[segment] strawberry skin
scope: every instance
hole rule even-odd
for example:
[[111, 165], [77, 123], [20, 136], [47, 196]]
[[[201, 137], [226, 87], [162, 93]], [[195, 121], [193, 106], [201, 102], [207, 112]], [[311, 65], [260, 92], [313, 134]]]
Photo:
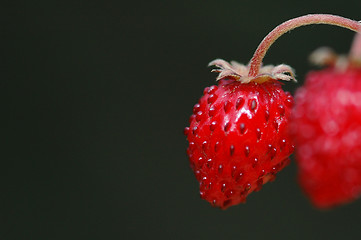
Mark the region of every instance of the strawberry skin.
[[200, 185], [200, 196], [215, 206], [225, 209], [229, 207], [246, 201], [247, 195], [254, 191], [260, 190], [263, 184], [274, 179], [276, 174], [289, 163], [288, 157], [293, 151], [294, 147], [288, 132], [288, 127], [293, 99], [290, 94], [283, 91], [279, 82], [275, 80], [271, 80], [261, 83], [251, 82], [244, 84], [229, 77], [218, 81], [218, 86], [214, 85], [205, 89], [203, 95], [193, 109], [193, 113], [190, 119], [190, 126], [185, 128], [184, 132], [189, 142], [187, 152], [191, 166]]
[[339, 70], [331, 67], [321, 71], [316, 71], [308, 74], [304, 86], [298, 89], [295, 98], [296, 103], [292, 116], [292, 133], [296, 142], [296, 155], [299, 168], [299, 183], [314, 205], [320, 208], [328, 208], [349, 202], [360, 196], [361, 192], [361, 80], [361, 69], [351, 67], [345, 70]]

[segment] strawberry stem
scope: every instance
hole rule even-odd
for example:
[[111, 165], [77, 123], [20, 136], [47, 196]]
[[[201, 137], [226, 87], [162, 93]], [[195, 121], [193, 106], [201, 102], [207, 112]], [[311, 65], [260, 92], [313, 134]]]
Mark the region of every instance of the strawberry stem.
[[360, 26], [358, 33], [355, 38], [352, 45], [351, 49], [350, 54], [351, 59], [358, 62], [359, 63], [361, 63], [361, 28]]
[[[360, 29], [361, 23], [353, 20], [338, 16], [334, 15], [326, 14], [311, 14], [292, 19], [285, 22], [279, 25], [266, 36], [259, 45], [254, 54], [249, 64], [250, 67], [248, 77], [255, 77], [258, 75], [263, 59], [271, 45], [281, 36], [285, 33], [298, 27], [314, 24], [326, 24], [338, 26], [342, 27], [347, 28], [356, 32]], [[355, 47], [361, 51], [361, 47]]]

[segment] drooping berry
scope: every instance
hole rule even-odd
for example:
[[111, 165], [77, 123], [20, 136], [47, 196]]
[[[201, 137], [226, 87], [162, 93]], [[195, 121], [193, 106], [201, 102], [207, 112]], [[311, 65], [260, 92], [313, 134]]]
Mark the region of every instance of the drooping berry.
[[200, 185], [200, 196], [208, 201], [214, 206], [225, 208], [245, 201], [248, 194], [260, 190], [265, 183], [274, 180], [276, 173], [285, 167], [289, 162], [288, 156], [292, 153], [294, 146], [288, 132], [290, 109], [293, 104], [292, 95], [283, 91], [278, 80], [294, 80], [293, 70], [288, 66], [283, 64], [276, 66], [262, 66], [262, 60], [269, 48], [276, 39], [285, 33], [297, 27], [313, 24], [327, 24], [340, 26], [355, 31], [361, 26], [359, 22], [333, 15], [325, 14], [311, 14], [289, 20], [279, 25], [266, 36], [256, 50], [250, 62], [247, 66], [234, 62], [228, 63], [220, 59], [215, 60], [209, 64], [220, 68], [213, 71], [220, 73], [217, 78], [220, 84], [205, 89], [204, 94], [194, 108], [194, 112], [190, 118], [190, 126], [186, 128], [184, 132], [189, 142], [188, 153], [190, 164]]
[[[197, 117], [191, 119], [190, 125], [184, 131], [190, 144], [187, 151], [191, 165], [200, 183], [200, 196], [215, 206], [224, 209], [236, 204], [245, 202], [247, 197], [251, 192], [260, 190], [263, 184], [274, 179], [275, 174], [288, 164], [288, 156], [293, 152], [293, 145], [288, 133], [288, 125], [291, 105], [287, 103], [292, 96], [282, 90], [281, 85], [278, 81], [269, 77], [265, 79], [261, 77], [247, 83], [233, 76], [237, 73], [236, 69], [231, 76], [223, 74], [224, 78], [219, 79], [218, 86], [213, 86], [205, 89], [204, 94], [194, 108], [193, 114]], [[217, 60], [216, 65], [221, 68], [220, 72], [222, 76], [224, 63]], [[197, 129], [192, 132], [188, 129]]]
[[295, 100], [295, 108], [292, 115], [292, 133], [296, 142], [296, 157], [299, 168], [299, 182], [304, 191], [316, 207], [323, 208], [329, 208], [352, 201], [361, 195], [361, 77], [361, 65], [356, 65], [354, 61], [339, 57], [324, 48], [313, 54], [313, 58], [318, 63], [324, 63], [330, 66], [325, 69], [311, 72], [307, 75], [304, 86], [297, 90]]

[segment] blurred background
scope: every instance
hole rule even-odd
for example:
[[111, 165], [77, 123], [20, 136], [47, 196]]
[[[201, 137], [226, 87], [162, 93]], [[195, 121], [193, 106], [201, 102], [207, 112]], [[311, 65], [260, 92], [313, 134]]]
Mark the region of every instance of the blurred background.
[[[262, 38], [277, 25], [286, 20], [309, 13], [332, 13], [361, 21], [361, 1], [283, 1], [279, 0], [269, 1], [234, 0], [214, 1], [177, 0], [173, 1], [72, 1], [2, 1], [0, 9], [1, 27], [0, 61], [1, 65], [0, 92], [1, 122], [0, 213], [0, 240], [25, 239], [264, 239], [329, 239], [360, 238], [361, 200], [329, 211], [321, 211], [313, 208], [296, 183], [297, 167], [294, 161], [279, 174], [275, 182], [266, 184], [261, 191], [250, 195], [246, 204], [235, 206], [223, 211], [212, 207], [199, 197], [198, 185], [188, 164], [186, 153], [187, 142], [183, 134], [193, 107], [206, 87], [215, 83], [215, 76], [206, 65], [215, 57], [247, 63]], [[320, 46], [330, 46], [338, 53], [347, 53], [354, 35], [351, 31], [331, 26], [320, 25], [300, 28], [280, 38], [271, 48], [264, 60], [265, 64], [289, 64], [295, 68], [299, 83], [285, 83], [284, 88], [292, 93], [303, 84], [303, 77], [312, 67], [307, 60], [309, 53]]]

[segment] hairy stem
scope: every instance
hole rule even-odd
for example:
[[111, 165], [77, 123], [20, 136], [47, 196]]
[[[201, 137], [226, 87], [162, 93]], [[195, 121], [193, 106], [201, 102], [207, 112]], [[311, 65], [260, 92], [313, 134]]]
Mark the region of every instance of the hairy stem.
[[350, 53], [350, 57], [356, 61], [361, 63], [361, 28], [360, 26], [358, 33], [355, 38], [352, 45]]
[[326, 14], [311, 14], [292, 19], [285, 22], [279, 25], [266, 36], [259, 45], [254, 54], [250, 62], [250, 68], [248, 76], [250, 77], [254, 77], [258, 75], [263, 59], [267, 51], [274, 42], [281, 36], [285, 33], [298, 27], [314, 24], [323, 24], [334, 25], [346, 28], [356, 32], [360, 29], [361, 23], [357, 21], [334, 15]]

